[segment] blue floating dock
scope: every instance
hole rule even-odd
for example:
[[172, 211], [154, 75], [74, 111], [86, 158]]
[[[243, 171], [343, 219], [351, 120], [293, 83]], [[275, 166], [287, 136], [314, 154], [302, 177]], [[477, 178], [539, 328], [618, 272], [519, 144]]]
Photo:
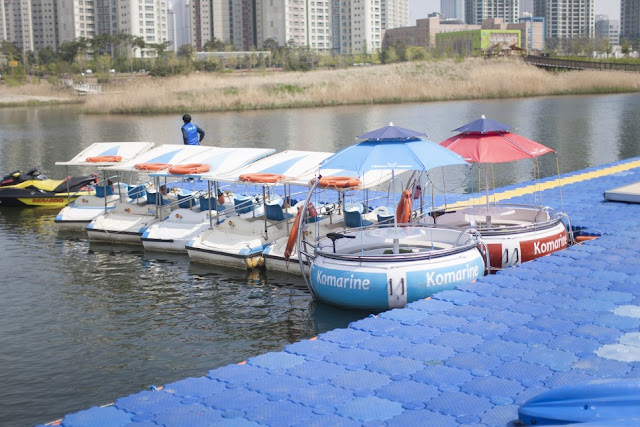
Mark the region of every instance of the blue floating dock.
[[[111, 406], [91, 408], [62, 418], [62, 426], [191, 426], [214, 425], [253, 426], [264, 425], [281, 426], [440, 425], [505, 425], [518, 419], [518, 407], [531, 398], [554, 388], [598, 379], [640, 378], [640, 204], [623, 204], [604, 201], [604, 191], [640, 181], [640, 157], [547, 179], [535, 186], [543, 188], [542, 199], [556, 202], [561, 188], [564, 208], [574, 226], [603, 236], [561, 251], [424, 300], [349, 324], [348, 328], [323, 333], [316, 338], [288, 345], [281, 352], [264, 354], [241, 363], [210, 371], [205, 377], [187, 379], [119, 399]], [[524, 202], [527, 185], [513, 185], [500, 192], [512, 203]]]

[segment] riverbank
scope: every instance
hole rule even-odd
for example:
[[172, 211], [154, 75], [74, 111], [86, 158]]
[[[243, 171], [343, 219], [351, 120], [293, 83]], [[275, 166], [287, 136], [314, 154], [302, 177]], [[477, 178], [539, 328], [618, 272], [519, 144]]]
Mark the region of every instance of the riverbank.
[[31, 105], [36, 106], [46, 104], [57, 104], [76, 103], [78, 101], [69, 97], [61, 97], [39, 96], [28, 95], [6, 94], [0, 94], [0, 107], [28, 106]]
[[[228, 111], [348, 105], [483, 99], [553, 95], [637, 92], [640, 88], [640, 74], [612, 71], [577, 71], [553, 73], [527, 65], [518, 58], [491, 59], [470, 58], [463, 60], [446, 60], [357, 67], [346, 69], [305, 72], [197, 73], [186, 76], [176, 76], [164, 78], [126, 79], [104, 86], [102, 95], [83, 98], [81, 107], [82, 112], [95, 114], [108, 113], [149, 114], [166, 113]], [[70, 96], [67, 102], [78, 102], [77, 97]]]

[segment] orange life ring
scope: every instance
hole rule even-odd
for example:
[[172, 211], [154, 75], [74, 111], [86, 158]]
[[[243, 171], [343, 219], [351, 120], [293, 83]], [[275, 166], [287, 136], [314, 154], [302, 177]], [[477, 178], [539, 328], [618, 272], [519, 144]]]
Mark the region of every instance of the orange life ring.
[[298, 231], [299, 225], [302, 209], [299, 209], [298, 211], [291, 230], [290, 233], [285, 250], [284, 255], [286, 261], [290, 261], [289, 260], [293, 252], [293, 250], [297, 242], [298, 236]]
[[[336, 188], [349, 188], [356, 187], [361, 184], [358, 178], [342, 176], [327, 176], [325, 177], [321, 177], [318, 183], [318, 187], [325, 188], [331, 187]], [[312, 183], [314, 182], [312, 179]]]
[[401, 198], [398, 204], [396, 211], [396, 219], [397, 223], [402, 223], [400, 224], [408, 223], [409, 221], [412, 209], [412, 196], [410, 190], [405, 190], [402, 194]]
[[244, 174], [239, 176], [240, 181], [244, 181], [258, 183], [274, 183], [286, 178], [283, 174], [267, 173], [251, 173], [249, 174]]
[[163, 163], [139, 163], [134, 165], [134, 168], [138, 170], [145, 170], [154, 171], [166, 169], [172, 167], [172, 165], [171, 164]]
[[179, 165], [169, 168], [169, 173], [174, 174], [178, 174], [182, 175], [189, 174], [195, 174], [202, 173], [206, 172], [210, 170], [210, 166], [206, 164], [187, 164], [183, 165]]
[[90, 157], [86, 158], [87, 163], [88, 162], [96, 163], [107, 162], [119, 162], [123, 159], [121, 158], [123, 157], [114, 155], [112, 156], [102, 156]]

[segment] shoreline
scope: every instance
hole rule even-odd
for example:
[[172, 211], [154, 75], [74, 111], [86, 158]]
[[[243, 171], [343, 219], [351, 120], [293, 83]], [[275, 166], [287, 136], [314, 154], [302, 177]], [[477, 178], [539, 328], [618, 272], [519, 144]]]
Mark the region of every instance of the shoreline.
[[[103, 86], [103, 93], [83, 97], [75, 96], [59, 96], [60, 89], [41, 84], [23, 88], [25, 93], [0, 93], [0, 107], [64, 104], [77, 104], [80, 111], [86, 114], [173, 114], [185, 111], [200, 112], [231, 112], [296, 108], [311, 108], [356, 105], [397, 104], [413, 102], [432, 102], [519, 98], [542, 96], [585, 95], [632, 93], [640, 91], [640, 73], [613, 71], [569, 71], [554, 73], [531, 66], [516, 58], [493, 59], [469, 58], [462, 61], [448, 60], [415, 62], [343, 69], [271, 73], [260, 71], [249, 73], [193, 73], [189, 75], [143, 79], [120, 79]], [[16, 92], [21, 88], [13, 87], [9, 92]]]

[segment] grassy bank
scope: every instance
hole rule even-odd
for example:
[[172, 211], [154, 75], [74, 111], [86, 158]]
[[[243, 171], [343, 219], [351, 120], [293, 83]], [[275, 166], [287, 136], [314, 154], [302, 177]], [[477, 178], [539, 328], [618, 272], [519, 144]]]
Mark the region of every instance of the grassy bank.
[[86, 97], [80, 108], [86, 113], [170, 113], [242, 110], [344, 105], [500, 98], [551, 95], [633, 92], [640, 90], [640, 73], [592, 71], [579, 71], [552, 73], [525, 64], [517, 59], [491, 59], [470, 58], [462, 61], [449, 60], [407, 63], [304, 72], [203, 73], [163, 78], [133, 79], [103, 87], [103, 95]]
[[582, 71], [551, 73], [525, 64], [516, 59], [489, 60], [474, 58], [461, 61], [418, 62], [300, 73], [193, 74], [188, 77], [181, 76], [132, 82], [118, 89], [119, 93], [87, 98], [82, 110], [93, 113], [167, 113], [215, 111], [387, 103], [517, 97], [545, 95], [609, 93], [640, 91], [640, 74], [618, 72]]

